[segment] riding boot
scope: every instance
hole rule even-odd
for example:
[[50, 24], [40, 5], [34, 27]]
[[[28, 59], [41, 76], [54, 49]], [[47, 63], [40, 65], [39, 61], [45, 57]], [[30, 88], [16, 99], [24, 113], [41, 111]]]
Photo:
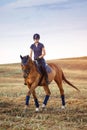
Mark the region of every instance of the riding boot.
[[44, 71], [46, 83], [47, 85], [51, 83], [50, 82], [48, 79], [48, 75], [45, 69]]

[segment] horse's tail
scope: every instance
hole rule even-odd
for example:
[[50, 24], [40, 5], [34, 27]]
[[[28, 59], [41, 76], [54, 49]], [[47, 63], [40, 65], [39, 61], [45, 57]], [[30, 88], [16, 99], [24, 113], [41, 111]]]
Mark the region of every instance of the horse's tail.
[[62, 73], [62, 77], [65, 82], [69, 85], [71, 86], [80, 92], [80, 90], [75, 86], [71, 83], [70, 84], [70, 80], [69, 82], [64, 75], [63, 71]]

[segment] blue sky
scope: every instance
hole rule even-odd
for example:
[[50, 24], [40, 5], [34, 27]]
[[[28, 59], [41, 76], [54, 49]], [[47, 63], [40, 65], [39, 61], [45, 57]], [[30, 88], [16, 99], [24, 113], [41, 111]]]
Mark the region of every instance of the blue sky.
[[0, 0], [0, 45], [1, 45], [0, 49], [0, 53], [1, 57], [0, 60], [0, 64], [7, 63], [21, 62], [20, 61], [20, 54], [25, 55], [29, 54], [29, 50], [30, 46], [33, 42], [33, 41], [32, 37], [34, 33], [38, 33], [42, 36], [40, 42], [44, 43], [46, 50], [46, 54], [45, 58], [46, 60], [51, 59], [56, 59], [70, 57], [87, 56], [87, 0], [49, 0], [51, 1], [40, 0], [34, 1], [36, 0]]

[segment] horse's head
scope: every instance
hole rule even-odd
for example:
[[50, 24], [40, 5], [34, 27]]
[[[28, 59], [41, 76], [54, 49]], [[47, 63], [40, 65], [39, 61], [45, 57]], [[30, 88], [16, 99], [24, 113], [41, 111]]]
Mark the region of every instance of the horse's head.
[[30, 70], [30, 64], [32, 60], [31, 59], [29, 56], [30, 55], [25, 56], [21, 56], [20, 54], [21, 61], [21, 65], [23, 73], [23, 77], [26, 78], [28, 77]]

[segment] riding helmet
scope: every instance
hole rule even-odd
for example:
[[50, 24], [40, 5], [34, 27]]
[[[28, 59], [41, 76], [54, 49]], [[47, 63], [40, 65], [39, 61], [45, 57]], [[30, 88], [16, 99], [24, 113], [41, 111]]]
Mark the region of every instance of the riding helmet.
[[34, 40], [37, 39], [39, 40], [40, 39], [40, 35], [36, 33], [36, 34], [33, 35], [33, 38]]

